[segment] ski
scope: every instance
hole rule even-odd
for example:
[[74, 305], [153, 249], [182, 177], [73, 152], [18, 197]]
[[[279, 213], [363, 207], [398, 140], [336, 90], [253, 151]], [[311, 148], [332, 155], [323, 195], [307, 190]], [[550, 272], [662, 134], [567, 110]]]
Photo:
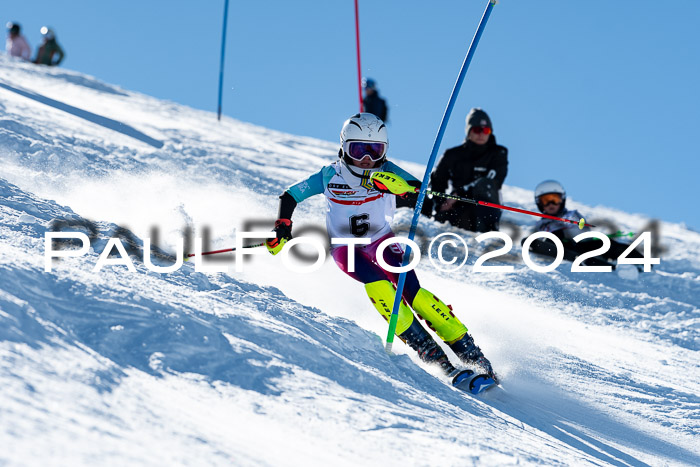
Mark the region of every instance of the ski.
[[458, 372], [452, 379], [452, 385], [456, 388], [472, 394], [478, 394], [497, 385], [496, 381], [490, 376], [486, 374], [480, 374], [468, 369], [466, 369]]

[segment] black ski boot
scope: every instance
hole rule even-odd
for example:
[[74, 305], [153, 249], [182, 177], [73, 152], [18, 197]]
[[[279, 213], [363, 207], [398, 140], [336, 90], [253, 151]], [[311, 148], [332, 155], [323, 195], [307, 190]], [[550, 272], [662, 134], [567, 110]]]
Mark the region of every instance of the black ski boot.
[[451, 375], [456, 372], [455, 368], [450, 362], [447, 356], [443, 350], [435, 341], [432, 337], [421, 325], [415, 317], [410, 327], [399, 336], [404, 342], [417, 352], [421, 360], [427, 363], [437, 363], [447, 375]]
[[479, 347], [474, 342], [473, 338], [467, 333], [460, 339], [448, 346], [454, 351], [458, 358], [466, 364], [472, 366], [486, 374], [492, 377], [494, 381], [498, 382], [490, 362], [483, 354]]

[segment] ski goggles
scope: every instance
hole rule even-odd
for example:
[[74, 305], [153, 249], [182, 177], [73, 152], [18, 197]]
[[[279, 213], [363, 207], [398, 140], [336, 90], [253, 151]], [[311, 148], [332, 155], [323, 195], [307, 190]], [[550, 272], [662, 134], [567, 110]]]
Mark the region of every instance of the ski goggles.
[[560, 204], [562, 201], [562, 197], [560, 194], [556, 193], [549, 193], [542, 195], [539, 197], [539, 201], [541, 205], [546, 206], [550, 204]]
[[385, 156], [387, 148], [387, 144], [382, 142], [346, 141], [343, 146], [343, 152], [356, 161], [361, 161], [365, 156], [369, 156], [372, 161], [379, 161]]
[[492, 128], [487, 126], [475, 126], [477, 127], [472, 127], [471, 129], [475, 134], [479, 134], [483, 133], [486, 135], [490, 135], [492, 132]]

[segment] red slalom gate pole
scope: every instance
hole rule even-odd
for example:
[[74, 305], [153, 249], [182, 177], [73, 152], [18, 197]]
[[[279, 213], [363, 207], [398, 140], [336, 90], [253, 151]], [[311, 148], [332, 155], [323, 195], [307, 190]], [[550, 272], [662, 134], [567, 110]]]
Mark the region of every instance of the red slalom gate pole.
[[362, 78], [360, 52], [360, 46], [359, 23], [359, 13], [358, 0], [354, 0], [355, 12], [355, 19], [356, 41], [357, 68], [358, 81], [359, 101], [359, 111], [363, 113], [362, 85], [361, 84]]

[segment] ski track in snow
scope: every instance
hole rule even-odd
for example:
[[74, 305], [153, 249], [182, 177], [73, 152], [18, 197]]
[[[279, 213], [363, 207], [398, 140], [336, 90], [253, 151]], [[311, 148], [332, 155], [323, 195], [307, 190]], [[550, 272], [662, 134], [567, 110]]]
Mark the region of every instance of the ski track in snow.
[[[128, 91], [75, 72], [34, 66], [0, 56], [0, 255], [0, 464], [15, 465], [494, 465], [700, 465], [700, 373], [699, 369], [700, 235], [677, 224], [661, 223], [662, 261], [654, 270], [631, 282], [611, 273], [572, 273], [567, 262], [551, 273], [536, 273], [523, 265], [518, 239], [510, 254], [487, 264], [513, 264], [513, 273], [475, 273], [470, 270], [486, 246], [475, 243], [473, 234], [421, 219], [420, 232], [428, 239], [449, 230], [467, 239], [470, 251], [465, 268], [455, 273], [440, 272], [424, 259], [417, 270], [423, 285], [452, 305], [501, 375], [503, 386], [476, 398], [453, 389], [435, 368], [426, 367], [399, 341], [392, 357], [382, 351], [386, 326], [364, 295], [362, 286], [345, 277], [329, 259], [315, 274], [289, 274], [267, 253], [244, 262], [245, 271], [236, 274], [230, 254], [211, 264], [228, 265], [227, 273], [201, 273], [189, 262], [169, 275], [148, 271], [135, 254], [136, 274], [119, 265], [92, 271], [109, 238], [121, 228], [133, 237], [137, 253], [156, 225], [163, 250], [170, 251], [184, 230], [208, 238], [211, 249], [231, 247], [239, 230], [267, 230], [276, 216], [277, 197], [286, 186], [335, 159], [338, 144], [284, 134], [226, 118], [219, 124], [211, 114]], [[94, 236], [87, 256], [54, 261], [52, 272], [44, 272], [44, 235], [59, 220]], [[622, 230], [639, 231], [650, 219], [602, 206], [585, 206], [575, 198], [568, 201], [590, 219], [613, 219]], [[294, 230], [323, 226], [324, 200], [318, 196], [298, 205]], [[530, 190], [506, 186], [504, 204], [534, 210]], [[527, 217], [506, 212], [502, 218], [526, 235], [534, 222]], [[413, 213], [401, 208], [395, 220], [397, 229], [405, 231]], [[424, 167], [398, 162], [420, 178]]]

